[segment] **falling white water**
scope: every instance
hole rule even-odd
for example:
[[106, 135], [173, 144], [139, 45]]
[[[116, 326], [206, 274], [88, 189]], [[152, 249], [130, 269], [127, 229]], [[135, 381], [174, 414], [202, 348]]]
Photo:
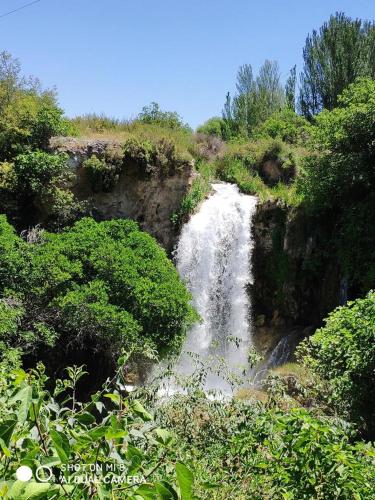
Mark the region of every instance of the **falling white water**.
[[[241, 194], [235, 185], [223, 183], [213, 185], [214, 194], [203, 203], [200, 209], [183, 228], [175, 254], [177, 269], [193, 296], [193, 304], [203, 320], [192, 327], [188, 333], [183, 352], [174, 370], [181, 374], [190, 374], [193, 370], [192, 352], [202, 361], [219, 357], [230, 372], [238, 374], [243, 373], [248, 367], [248, 351], [251, 344], [251, 325], [249, 296], [245, 286], [252, 282], [251, 267], [251, 256], [253, 245], [251, 230], [251, 222], [257, 202], [255, 197]], [[220, 377], [212, 373], [206, 379], [205, 389], [218, 389], [226, 392], [228, 384]]]

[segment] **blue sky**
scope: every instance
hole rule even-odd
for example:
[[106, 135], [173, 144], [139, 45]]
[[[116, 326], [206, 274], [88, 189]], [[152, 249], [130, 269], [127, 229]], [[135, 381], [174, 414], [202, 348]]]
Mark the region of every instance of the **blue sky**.
[[[46, 87], [57, 86], [60, 103], [69, 116], [90, 112], [102, 112], [119, 118], [135, 116], [145, 104], [156, 101], [166, 110], [176, 110], [194, 127], [209, 117], [220, 114], [226, 93], [234, 89], [236, 72], [240, 64], [251, 63], [256, 71], [266, 58], [278, 60], [284, 80], [294, 63], [301, 69], [302, 49], [307, 33], [318, 27], [334, 12], [340, 10], [351, 16], [371, 19], [375, 18], [375, 0], [284, 0], [158, 0], [42, 0], [29, 8], [0, 19], [0, 50], [7, 50], [20, 59], [25, 73], [38, 76]], [[0, 14], [22, 5], [29, 0], [0, 0]]]

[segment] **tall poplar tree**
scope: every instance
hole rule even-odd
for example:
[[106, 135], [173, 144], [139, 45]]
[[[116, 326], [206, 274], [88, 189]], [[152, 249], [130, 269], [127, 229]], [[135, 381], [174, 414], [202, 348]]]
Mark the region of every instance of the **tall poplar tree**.
[[303, 52], [304, 66], [301, 76], [301, 84], [299, 100], [300, 111], [308, 118], [318, 113], [324, 108], [330, 110], [337, 106], [337, 98], [347, 86], [360, 76], [368, 76], [373, 77], [375, 73], [375, 30], [374, 23], [364, 22], [359, 19], [352, 20], [343, 13], [335, 13], [318, 31], [314, 30], [307, 38]]

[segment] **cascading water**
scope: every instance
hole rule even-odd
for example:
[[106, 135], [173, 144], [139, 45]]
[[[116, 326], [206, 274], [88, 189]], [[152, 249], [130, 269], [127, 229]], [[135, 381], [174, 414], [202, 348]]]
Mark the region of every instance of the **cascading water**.
[[[251, 256], [253, 245], [251, 230], [251, 220], [254, 213], [257, 201], [256, 197], [241, 194], [235, 185], [223, 183], [213, 185], [214, 194], [203, 203], [200, 209], [183, 228], [175, 254], [177, 269], [193, 296], [193, 303], [203, 321], [195, 325], [188, 333], [183, 352], [175, 368], [176, 373], [189, 374], [193, 369], [192, 353], [199, 356], [200, 361], [204, 363], [213, 358], [220, 359], [229, 372], [239, 374], [248, 368], [248, 352], [251, 342], [250, 300], [245, 286], [252, 282], [251, 267]], [[226, 392], [228, 384], [217, 374], [211, 373], [206, 377], [205, 389], [215, 389]]]

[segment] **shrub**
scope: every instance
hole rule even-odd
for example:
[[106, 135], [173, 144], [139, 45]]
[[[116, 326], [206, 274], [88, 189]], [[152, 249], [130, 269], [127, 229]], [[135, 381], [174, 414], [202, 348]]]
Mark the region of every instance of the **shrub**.
[[180, 154], [172, 141], [163, 138], [155, 142], [146, 139], [139, 139], [135, 137], [131, 137], [124, 143], [124, 162], [130, 162], [136, 164], [139, 168], [142, 174], [166, 176], [172, 174], [179, 169], [189, 161], [188, 157]]
[[299, 347], [299, 354], [302, 358], [304, 363], [324, 379], [328, 380], [332, 389], [331, 405], [347, 418], [356, 422], [367, 432], [374, 432], [375, 404], [372, 398], [368, 398], [369, 388], [375, 384], [375, 292], [370, 292], [367, 297], [350, 302], [345, 306], [335, 309], [327, 318], [325, 325]]
[[[17, 237], [3, 218], [1, 226], [0, 241], [0, 295], [17, 297], [24, 308], [25, 314], [19, 326], [19, 334], [24, 336], [25, 346], [29, 347], [28, 335], [38, 333], [34, 348], [50, 335], [56, 335], [60, 348], [85, 347], [108, 354], [117, 352], [122, 347], [142, 353], [147, 349], [163, 351], [163, 349], [177, 350], [183, 341], [185, 329], [197, 317], [190, 305], [190, 296], [164, 251], [149, 235], [140, 231], [136, 223], [125, 220], [116, 220], [99, 223], [87, 218], [79, 221], [71, 228], [57, 234], [44, 232], [42, 240], [33, 244], [27, 244]], [[46, 336], [39, 334], [44, 327]]]
[[56, 184], [64, 180], [64, 174], [67, 174], [68, 170], [66, 165], [67, 155], [63, 154], [54, 155], [40, 151], [35, 151], [19, 155], [15, 158], [13, 171], [15, 178], [15, 189], [20, 193], [29, 195], [36, 194], [41, 194], [46, 187], [50, 187], [52, 183]]
[[195, 471], [195, 482], [199, 498], [205, 498], [209, 487], [213, 499], [233, 498], [267, 498], [284, 499], [337, 498], [352, 499], [352, 494], [371, 499], [374, 488], [374, 475], [373, 446], [362, 443], [351, 444], [353, 435], [347, 425], [331, 418], [315, 417], [305, 409], [294, 409], [287, 411], [261, 404], [259, 401], [244, 402], [236, 400], [226, 401], [210, 400], [198, 391], [184, 396], [176, 395], [157, 411], [157, 417], [163, 425], [177, 433], [181, 455], [190, 457], [189, 467]]
[[[60, 135], [67, 135], [73, 131], [70, 126], [68, 121], [64, 119], [62, 110], [58, 107], [55, 94], [49, 91], [41, 92], [36, 89], [29, 90], [22, 88], [16, 88], [9, 98], [9, 100], [3, 101], [0, 105], [1, 114], [0, 119], [0, 160], [10, 160], [20, 153], [30, 149], [47, 149], [51, 136]], [[0, 98], [1, 96], [1, 84], [0, 86]]]
[[191, 214], [193, 214], [196, 209], [210, 191], [212, 189], [211, 184], [214, 173], [214, 167], [212, 164], [204, 162], [199, 162], [197, 165], [198, 175], [194, 179], [188, 193], [186, 194], [181, 203], [180, 209], [172, 215], [172, 222], [178, 229], [182, 223], [186, 222]]
[[181, 117], [176, 112], [162, 111], [158, 103], [153, 102], [148, 106], [143, 107], [142, 111], [138, 116], [138, 120], [144, 123], [151, 124], [157, 124], [158, 126], [173, 129], [178, 129], [185, 130], [190, 132], [191, 130], [188, 124], [184, 124]]
[[276, 112], [258, 127], [254, 133], [254, 136], [260, 138], [267, 138], [280, 139], [288, 143], [295, 144], [302, 144], [307, 141], [310, 125], [308, 121], [290, 109], [286, 108], [281, 111]]
[[227, 137], [227, 130], [226, 132], [227, 125], [224, 119], [219, 117], [213, 117], [208, 120], [202, 125], [197, 128], [197, 133], [200, 134], [215, 136], [225, 140]]
[[114, 165], [107, 163], [105, 159], [99, 159], [95, 154], [83, 162], [83, 166], [88, 175], [91, 186], [94, 192], [110, 192], [114, 187], [118, 181], [122, 165]]

